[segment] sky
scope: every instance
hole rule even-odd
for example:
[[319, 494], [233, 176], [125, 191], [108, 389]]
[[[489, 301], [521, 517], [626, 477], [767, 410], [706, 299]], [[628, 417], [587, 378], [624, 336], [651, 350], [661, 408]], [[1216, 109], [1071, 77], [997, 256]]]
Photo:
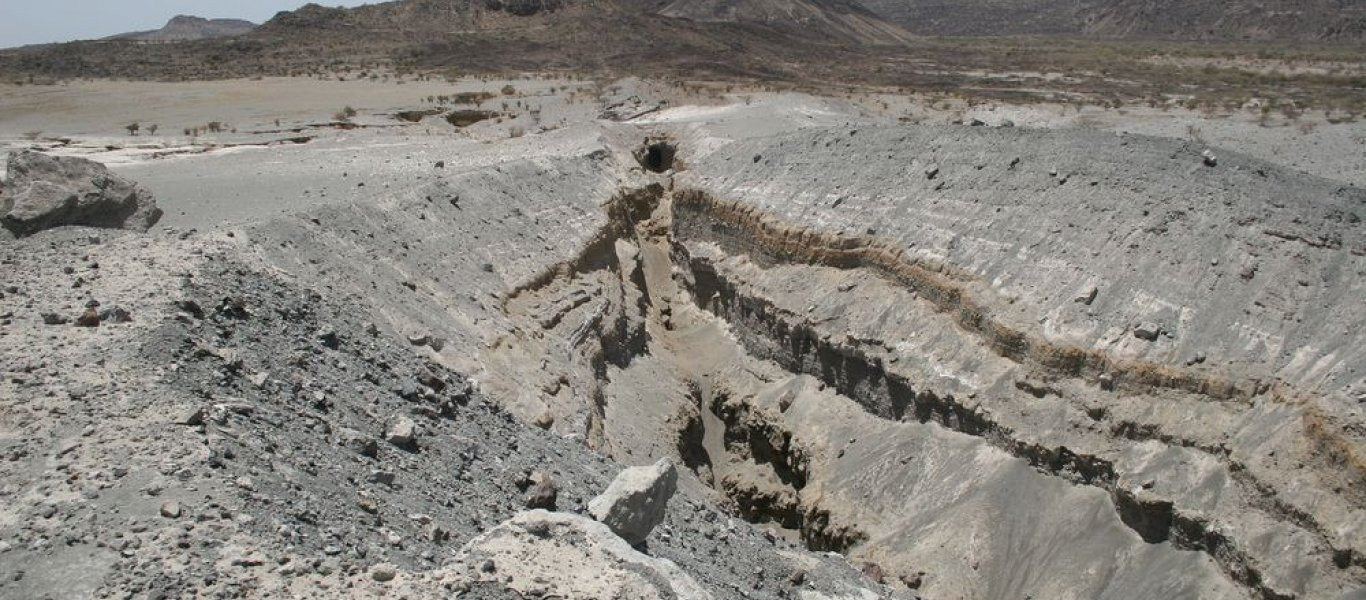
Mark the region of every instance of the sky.
[[[0, 0], [0, 48], [31, 44], [99, 38], [131, 31], [158, 29], [174, 15], [183, 14], [211, 18], [238, 18], [260, 23], [282, 10], [294, 10], [309, 0]], [[358, 1], [314, 0], [328, 6], [353, 6], [367, 3]]]

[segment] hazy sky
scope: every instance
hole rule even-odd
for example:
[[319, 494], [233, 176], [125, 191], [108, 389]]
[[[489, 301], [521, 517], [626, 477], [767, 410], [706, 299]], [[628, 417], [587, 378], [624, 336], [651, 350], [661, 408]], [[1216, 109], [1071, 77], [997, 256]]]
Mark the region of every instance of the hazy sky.
[[[291, 10], [306, 4], [309, 0], [0, 0], [0, 48], [30, 44], [99, 38], [124, 32], [157, 29], [173, 16], [183, 14], [212, 18], [240, 18], [260, 23], [282, 10]], [[367, 2], [328, 0], [317, 3], [329, 6], [356, 6]], [[369, 0], [375, 4], [381, 0]]]

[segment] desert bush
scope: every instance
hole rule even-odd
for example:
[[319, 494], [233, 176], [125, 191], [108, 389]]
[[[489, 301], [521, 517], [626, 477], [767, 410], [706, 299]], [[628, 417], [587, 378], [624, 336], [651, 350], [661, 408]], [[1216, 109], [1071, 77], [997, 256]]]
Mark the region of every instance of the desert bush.
[[509, 138], [519, 138], [525, 136], [525, 131], [523, 127], [519, 126], [513, 126], [509, 128]]
[[1206, 144], [1203, 134], [1202, 129], [1193, 125], [1187, 125], [1186, 129], [1188, 138], [1192, 141], [1199, 144], [1204, 145]]
[[141, 127], [139, 123], [134, 122], [124, 126], [131, 136], [137, 136], [139, 131]]
[[513, 85], [509, 84], [501, 87], [501, 93], [506, 96], [511, 96], [516, 94], [516, 89]]
[[42, 131], [30, 131], [23, 134], [24, 139], [31, 141], [37, 140], [41, 135]]

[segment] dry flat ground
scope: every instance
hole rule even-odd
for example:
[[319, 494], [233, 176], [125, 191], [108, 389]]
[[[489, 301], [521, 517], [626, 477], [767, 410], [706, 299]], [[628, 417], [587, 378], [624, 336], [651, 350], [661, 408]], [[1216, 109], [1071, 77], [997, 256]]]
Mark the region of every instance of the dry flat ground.
[[[441, 597], [465, 571], [502, 572], [460, 562], [459, 545], [519, 511], [529, 469], [553, 471], [566, 512], [577, 512], [617, 467], [670, 459], [682, 467], [681, 495], [642, 549], [674, 562], [715, 598], [1342, 598], [1366, 588], [1366, 326], [1366, 274], [1364, 125], [1313, 120], [1264, 127], [1253, 115], [954, 103], [870, 92], [823, 95], [675, 85], [637, 80], [530, 79], [390, 82], [271, 79], [204, 83], [74, 82], [58, 86], [0, 86], [0, 144], [96, 159], [155, 192], [166, 219], [146, 236], [68, 228], [2, 244], [8, 274], [0, 301], [0, 457], [0, 592], [0, 598], [201, 596], [305, 597], [400, 590], [411, 597]], [[41, 312], [78, 313], [89, 299], [132, 308], [134, 322], [88, 330], [44, 323]], [[459, 128], [437, 115], [408, 123], [399, 111], [471, 109], [426, 98], [484, 91], [493, 117]], [[651, 172], [632, 154], [650, 140], [668, 140], [678, 159]], [[391, 447], [383, 436], [400, 416], [416, 422], [421, 451]], [[208, 412], [190, 428], [174, 420], [197, 404]], [[228, 124], [226, 132], [182, 135], [212, 120]], [[534, 583], [553, 596], [555, 572]], [[160, 125], [131, 137], [125, 124]]]

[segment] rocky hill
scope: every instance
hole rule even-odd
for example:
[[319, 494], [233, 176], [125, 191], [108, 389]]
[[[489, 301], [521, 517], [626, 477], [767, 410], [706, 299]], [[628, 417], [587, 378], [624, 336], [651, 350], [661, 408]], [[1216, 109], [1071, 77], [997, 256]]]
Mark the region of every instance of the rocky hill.
[[1366, 4], [1351, 0], [1200, 0], [1192, 1], [1158, 0], [973, 0], [953, 2], [942, 0], [863, 0], [863, 4], [875, 13], [914, 32], [927, 35], [1048, 35], [1089, 36], [1110, 39], [1232, 40], [1288, 40], [1346, 42], [1366, 40]]
[[289, 75], [314, 71], [324, 65], [400, 64], [412, 68], [456, 68], [462, 70], [542, 70], [549, 69], [645, 71], [684, 69], [693, 74], [772, 77], [779, 69], [794, 69], [815, 59], [847, 65], [841, 53], [900, 43], [910, 35], [853, 4], [831, 0], [749, 0], [731, 5], [735, 10], [708, 9], [700, 3], [660, 5], [644, 0], [404, 0], [346, 9], [309, 4], [296, 11], [280, 13], [257, 29], [241, 36], [165, 45], [124, 45], [118, 42], [80, 42], [0, 53], [0, 71], [61, 77], [208, 78], [266, 74]]
[[246, 33], [255, 28], [256, 24], [249, 21], [237, 19], [208, 19], [194, 16], [178, 15], [161, 28], [156, 30], [133, 32], [110, 36], [108, 40], [152, 41], [162, 42], [198, 40], [238, 35]]

